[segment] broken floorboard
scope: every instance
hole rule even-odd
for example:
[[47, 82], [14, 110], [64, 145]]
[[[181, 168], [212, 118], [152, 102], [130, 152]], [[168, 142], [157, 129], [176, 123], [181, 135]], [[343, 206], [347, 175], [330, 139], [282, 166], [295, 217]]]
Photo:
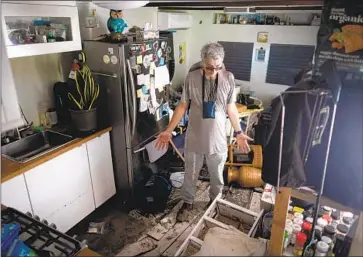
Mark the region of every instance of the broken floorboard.
[[[170, 213], [160, 220], [160, 223], [148, 230], [147, 235], [158, 241], [161, 240], [168, 231], [175, 225], [177, 213], [181, 207], [184, 201], [180, 201], [170, 212]], [[209, 188], [209, 183], [205, 182], [199, 182], [197, 186], [198, 190], [196, 194], [196, 202], [200, 201], [199, 197]]]
[[164, 253], [178, 238], [189, 226], [193, 221], [200, 217], [200, 214], [204, 214], [205, 208], [209, 201], [209, 190], [207, 189], [195, 198], [194, 211], [191, 211], [192, 215], [190, 216], [188, 221], [184, 222], [176, 223], [163, 237], [159, 242], [157, 242], [158, 246], [153, 250], [145, 254], [144, 256], [160, 256], [164, 254]]

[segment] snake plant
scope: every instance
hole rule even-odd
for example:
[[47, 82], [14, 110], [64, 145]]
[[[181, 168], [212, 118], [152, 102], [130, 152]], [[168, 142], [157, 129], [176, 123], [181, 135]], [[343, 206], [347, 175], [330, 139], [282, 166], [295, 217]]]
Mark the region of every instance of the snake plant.
[[94, 105], [99, 95], [100, 89], [98, 83], [96, 86], [91, 72], [87, 65], [83, 64], [81, 69], [75, 71], [75, 81], [77, 93], [76, 94], [68, 93], [68, 98], [81, 110], [91, 110]]

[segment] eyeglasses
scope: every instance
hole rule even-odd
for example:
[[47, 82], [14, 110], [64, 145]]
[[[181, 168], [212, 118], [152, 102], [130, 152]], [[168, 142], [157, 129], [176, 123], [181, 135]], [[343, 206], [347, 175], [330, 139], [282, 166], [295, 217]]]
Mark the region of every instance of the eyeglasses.
[[222, 66], [214, 67], [210, 66], [206, 66], [205, 69], [209, 70], [207, 71], [212, 71], [216, 70], [217, 71], [222, 70], [223, 67]]

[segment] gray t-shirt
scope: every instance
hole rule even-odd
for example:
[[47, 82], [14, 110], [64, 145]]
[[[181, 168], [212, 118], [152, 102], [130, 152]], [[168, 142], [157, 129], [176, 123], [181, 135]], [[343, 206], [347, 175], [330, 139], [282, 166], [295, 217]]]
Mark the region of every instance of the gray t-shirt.
[[[235, 83], [233, 74], [225, 70], [219, 71], [218, 78], [218, 82], [216, 94], [215, 113], [215, 119], [203, 119], [202, 90], [202, 81], [203, 77], [200, 69], [189, 72], [187, 75], [183, 91], [182, 101], [187, 103], [191, 102], [189, 116], [189, 120], [185, 144], [185, 150], [189, 152], [193, 152], [201, 154], [209, 154], [224, 153], [227, 151], [226, 120], [227, 104], [234, 103], [234, 94]], [[206, 92], [210, 91], [210, 86], [215, 84], [214, 81], [210, 82], [206, 81], [205, 86]]]

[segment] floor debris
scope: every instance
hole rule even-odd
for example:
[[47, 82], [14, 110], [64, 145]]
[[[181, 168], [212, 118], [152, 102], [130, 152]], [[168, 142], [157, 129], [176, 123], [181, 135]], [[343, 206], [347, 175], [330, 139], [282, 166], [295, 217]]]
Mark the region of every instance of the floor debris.
[[[189, 220], [185, 222], [176, 222], [176, 215], [183, 202], [181, 200], [180, 189], [174, 189], [167, 206], [164, 212], [152, 215], [146, 215], [137, 210], [127, 211], [122, 211], [118, 202], [109, 202], [97, 210], [91, 217], [87, 217], [81, 226], [72, 231], [70, 235], [78, 234], [81, 240], [87, 240], [87, 245], [93, 250], [104, 256], [173, 256], [198, 221], [206, 210], [206, 206], [209, 201], [209, 182], [198, 181], [196, 199], [193, 210], [189, 214]], [[249, 208], [252, 194], [251, 190], [232, 188], [232, 192], [226, 194], [225, 199], [245, 208]], [[106, 226], [103, 235], [87, 233], [90, 221], [97, 223], [101, 223], [105, 222]], [[239, 224], [238, 229], [244, 231], [243, 224]]]
[[97, 234], [101, 235], [105, 233], [106, 227], [106, 222], [104, 221], [102, 222], [97, 223], [93, 222], [89, 223], [89, 227], [87, 233], [92, 234]]
[[250, 207], [251, 191], [250, 189], [231, 188], [230, 192], [229, 192], [226, 194], [224, 199], [230, 202], [240, 206], [248, 209]]
[[156, 244], [149, 238], [144, 238], [144, 239], [135, 243], [127, 245], [115, 256], [136, 256], [152, 250], [156, 248]]

